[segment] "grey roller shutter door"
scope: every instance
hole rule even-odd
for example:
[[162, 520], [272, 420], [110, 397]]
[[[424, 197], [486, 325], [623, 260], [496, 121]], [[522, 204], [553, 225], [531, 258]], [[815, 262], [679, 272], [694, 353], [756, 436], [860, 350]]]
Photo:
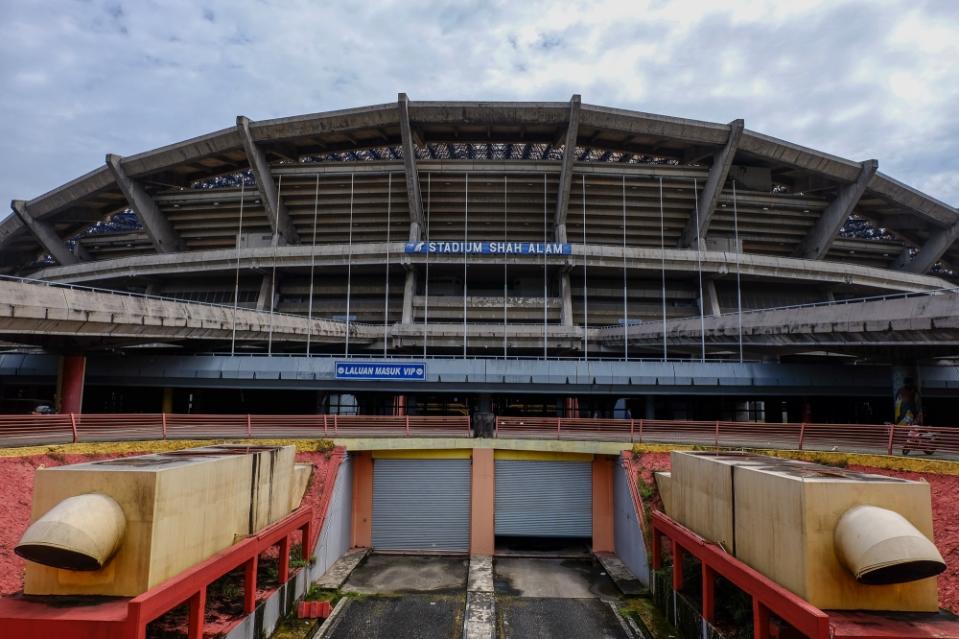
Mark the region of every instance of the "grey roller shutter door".
[[419, 551], [469, 551], [471, 467], [469, 459], [418, 460], [414, 459], [375, 459], [373, 472], [374, 482], [372, 540], [374, 550]]
[[575, 537], [584, 538], [592, 536], [592, 465], [588, 462], [569, 462], [497, 460], [495, 464], [496, 482], [495, 511], [495, 535], [550, 537]]

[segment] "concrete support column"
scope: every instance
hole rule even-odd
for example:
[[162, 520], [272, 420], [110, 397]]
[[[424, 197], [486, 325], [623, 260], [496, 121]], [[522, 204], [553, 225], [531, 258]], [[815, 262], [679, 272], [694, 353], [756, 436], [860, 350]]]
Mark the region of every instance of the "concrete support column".
[[581, 95], [573, 95], [570, 102], [568, 125], [564, 139], [564, 150], [554, 218], [557, 242], [565, 242], [565, 227], [573, 174], [573, 170], [577, 155], [578, 128], [581, 106]]
[[154, 200], [147, 192], [142, 184], [128, 176], [122, 164], [122, 157], [109, 153], [106, 157], [106, 163], [129, 206], [133, 210], [146, 233], [153, 243], [155, 250], [159, 253], [171, 253], [180, 250], [181, 246], [180, 238], [169, 220], [160, 209]]
[[707, 279], [703, 281], [703, 299], [700, 301], [703, 306], [703, 311], [705, 315], [710, 316], [717, 317], [722, 314], [714, 279]]
[[272, 311], [275, 303], [274, 294], [275, 293], [272, 275], [268, 273], [262, 276], [256, 307], [256, 311]]
[[84, 355], [65, 355], [60, 358], [58, 370], [57, 389], [57, 412], [66, 414], [73, 413], [78, 414], [82, 412], [82, 405], [85, 376], [86, 359]]
[[27, 229], [48, 253], [62, 266], [67, 266], [75, 264], [79, 261], [77, 256], [72, 253], [66, 243], [61, 239], [52, 225], [44, 221], [34, 218], [27, 208], [26, 202], [21, 200], [13, 200], [11, 206], [13, 211]]
[[939, 261], [945, 253], [954, 243], [959, 236], [959, 221], [946, 229], [938, 230], [930, 234], [929, 238], [914, 256], [910, 257], [910, 252], [906, 249], [895, 264], [894, 268], [920, 274], [925, 273]]
[[393, 412], [394, 416], [407, 416], [407, 403], [405, 395], [395, 395], [393, 401]]
[[294, 244], [298, 242], [297, 230], [281, 197], [279, 190], [274, 182], [270, 165], [266, 155], [260, 147], [255, 143], [251, 130], [251, 121], [244, 116], [237, 116], [236, 120], [237, 130], [241, 137], [247, 158], [256, 178], [256, 187], [274, 235], [273, 243], [286, 244]]
[[706, 182], [700, 196], [698, 208], [698, 226], [696, 212], [692, 211], [679, 243], [680, 248], [691, 248], [698, 247], [707, 234], [711, 220], [734, 160], [744, 128], [744, 121], [740, 119], [729, 123], [729, 136], [724, 147], [715, 157]]
[[495, 539], [495, 472], [494, 449], [490, 448], [474, 448], [472, 458], [471, 505], [471, 520], [470, 551], [471, 555], [492, 555], [494, 551]]
[[162, 403], [161, 412], [164, 413], [173, 413], [173, 407], [174, 389], [170, 387], [163, 387]]
[[612, 457], [596, 455], [592, 461], [592, 552], [615, 552], [614, 533], [613, 461]]
[[407, 189], [410, 219], [409, 236], [409, 241], [414, 242], [420, 240], [425, 227], [423, 206], [418, 173], [416, 166], [416, 148], [415, 135], [410, 122], [409, 111], [409, 99], [405, 93], [399, 93], [398, 98], [398, 106], [402, 148]]
[[402, 324], [413, 324], [413, 305], [416, 288], [416, 273], [413, 267], [410, 267], [405, 274], [401, 320]]
[[566, 326], [573, 326], [573, 321], [572, 296], [570, 275], [568, 270], [563, 270], [560, 275], [561, 314], [561, 325]]
[[352, 494], [353, 498], [351, 524], [351, 547], [372, 548], [373, 475], [373, 461], [371, 451], [362, 451], [351, 454], [353, 476], [352, 481]]

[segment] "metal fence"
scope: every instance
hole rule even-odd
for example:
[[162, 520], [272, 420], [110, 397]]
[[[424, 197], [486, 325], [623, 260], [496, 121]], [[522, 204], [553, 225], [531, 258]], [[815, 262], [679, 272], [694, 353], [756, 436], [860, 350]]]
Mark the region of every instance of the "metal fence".
[[469, 437], [471, 433], [469, 418], [464, 416], [383, 416], [327, 415], [161, 414], [132, 413], [123, 414], [0, 415], [0, 446], [7, 447], [69, 443], [177, 439], [263, 438], [302, 438], [315, 439], [339, 437]]
[[520, 438], [613, 441], [634, 444], [653, 443], [682, 444], [729, 448], [757, 448], [875, 453], [890, 455], [903, 452], [910, 454], [934, 454], [940, 457], [959, 457], [959, 427], [907, 427], [890, 425], [743, 422], [667, 420], [499, 417], [496, 421], [496, 438]]
[[[508, 439], [548, 439], [621, 442], [625, 444], [664, 443], [726, 448], [758, 448], [891, 454], [933, 455], [939, 458], [959, 458], [959, 427], [910, 427], [889, 425], [796, 423], [525, 417], [497, 417], [494, 437]], [[465, 416], [275, 415], [134, 413], [111, 414], [0, 415], [0, 447], [70, 443], [170, 439], [404, 437], [471, 437], [470, 418]]]

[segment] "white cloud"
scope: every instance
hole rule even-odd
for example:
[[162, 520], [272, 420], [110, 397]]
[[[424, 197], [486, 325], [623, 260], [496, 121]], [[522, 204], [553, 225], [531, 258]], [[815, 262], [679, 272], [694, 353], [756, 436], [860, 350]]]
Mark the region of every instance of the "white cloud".
[[52, 0], [46, 3], [6, 0], [0, 9], [6, 36], [0, 43], [0, 169], [0, 198], [31, 198], [101, 164], [106, 152], [130, 154], [231, 125], [239, 113], [258, 119], [392, 101], [401, 90], [415, 99], [565, 100], [575, 91], [590, 103], [724, 122], [743, 117], [749, 128], [854, 159], [879, 158], [881, 170], [953, 204], [959, 204], [959, 124], [952, 115], [959, 95], [959, 5], [949, 0], [693, 2], [607, 0], [599, 2], [439, 2], [321, 3], [305, 0], [256, 2], [169, 0]]

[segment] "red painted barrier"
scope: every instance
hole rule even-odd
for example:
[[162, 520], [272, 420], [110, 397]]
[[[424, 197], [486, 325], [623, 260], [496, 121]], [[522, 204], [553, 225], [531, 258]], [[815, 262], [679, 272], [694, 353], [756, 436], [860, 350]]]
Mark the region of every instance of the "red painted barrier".
[[330, 616], [332, 609], [329, 601], [301, 601], [298, 606], [297, 611], [297, 617], [301, 619], [325, 619]]
[[830, 635], [828, 615], [778, 584], [735, 558], [716, 545], [708, 542], [690, 530], [659, 512], [653, 512], [652, 561], [654, 571], [662, 568], [663, 536], [670, 541], [673, 569], [673, 590], [682, 589], [682, 554], [689, 553], [701, 562], [703, 583], [708, 586], [703, 591], [702, 609], [704, 618], [711, 622], [715, 609], [713, 576], [719, 574], [752, 597], [754, 614], [754, 627], [753, 636], [757, 639], [769, 638], [769, 618], [770, 612], [785, 621], [809, 639], [828, 639]]
[[[246, 567], [244, 602], [246, 614], [253, 612], [258, 555], [273, 546], [288, 544], [291, 536], [296, 530], [301, 530], [307, 556], [313, 551], [313, 510], [307, 505], [252, 537], [247, 538], [140, 595], [131, 599], [118, 599], [96, 606], [52, 604], [12, 597], [0, 598], [0, 636], [27, 639], [45, 639], [53, 635], [63, 639], [144, 639], [149, 623], [184, 603], [189, 604], [188, 639], [202, 639], [207, 587], [222, 576], [241, 566]], [[280, 583], [286, 583], [281, 575]]]
[[23, 639], [46, 639], [51, 636], [63, 639], [145, 639], [148, 624], [184, 602], [189, 606], [188, 632], [187, 639], [202, 639], [207, 587], [236, 568], [244, 567], [244, 615], [252, 614], [256, 606], [256, 581], [260, 554], [276, 545], [279, 549], [279, 585], [290, 580], [289, 551], [293, 534], [299, 530], [304, 557], [311, 556], [326, 517], [339, 467], [345, 454], [344, 448], [335, 448], [328, 465], [317, 517], [311, 506], [304, 506], [258, 533], [241, 541], [142, 594], [131, 599], [114, 599], [102, 604], [69, 606], [58, 602], [52, 604], [12, 597], [0, 597], [0, 637], [15, 637]]
[[683, 588], [682, 557], [687, 554], [699, 560], [701, 567], [701, 615], [707, 622], [714, 622], [716, 613], [716, 576], [721, 576], [751, 597], [753, 610], [753, 638], [770, 639], [776, 618], [788, 624], [800, 634], [809, 639], [929, 639], [959, 636], [959, 623], [952, 614], [888, 613], [876, 611], [851, 611], [821, 610], [726, 552], [722, 547], [703, 538], [659, 511], [652, 514], [652, 566], [655, 571], [663, 568], [664, 551], [667, 547], [672, 560], [672, 590], [677, 591]]

